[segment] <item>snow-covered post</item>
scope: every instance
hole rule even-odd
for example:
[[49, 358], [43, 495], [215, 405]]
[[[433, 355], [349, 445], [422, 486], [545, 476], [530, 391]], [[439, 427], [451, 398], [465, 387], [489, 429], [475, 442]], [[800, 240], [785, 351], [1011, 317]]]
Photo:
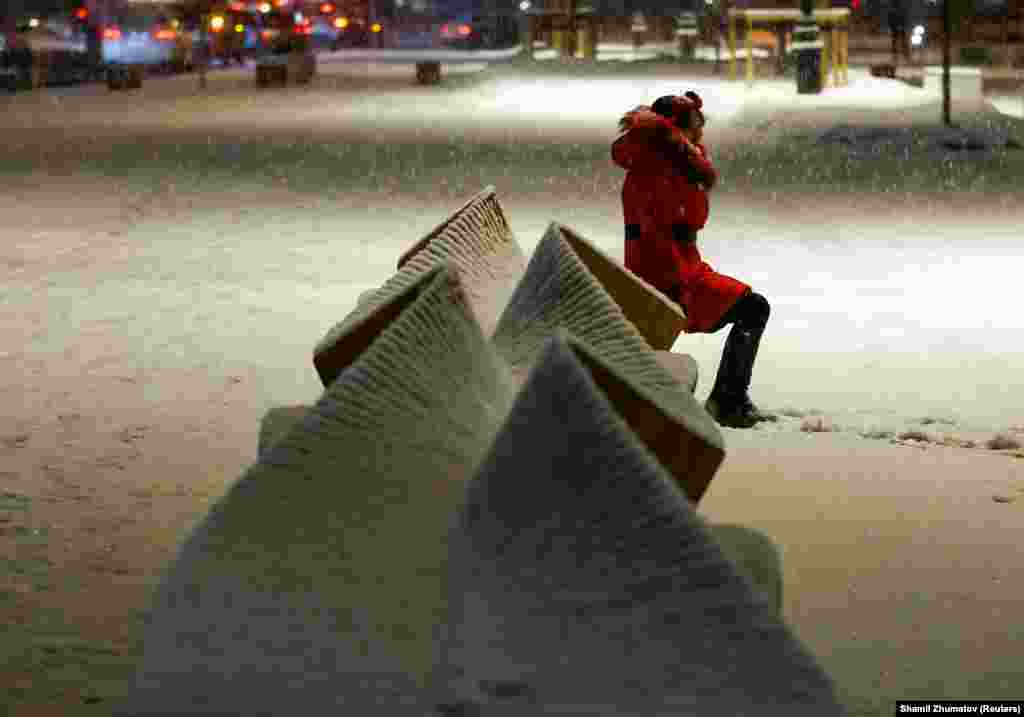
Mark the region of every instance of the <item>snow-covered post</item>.
[[596, 59], [596, 52], [598, 29], [598, 24], [595, 19], [595, 9], [591, 0], [579, 0], [575, 7], [576, 38], [575, 43], [575, 57], [592, 61]]
[[676, 19], [676, 24], [675, 35], [677, 38], [679, 51], [681, 60], [692, 60], [694, 57], [698, 31], [697, 15], [693, 12], [681, 12]]
[[643, 44], [642, 36], [648, 29], [646, 20], [642, 11], [637, 11], [632, 15], [631, 33], [634, 52]]

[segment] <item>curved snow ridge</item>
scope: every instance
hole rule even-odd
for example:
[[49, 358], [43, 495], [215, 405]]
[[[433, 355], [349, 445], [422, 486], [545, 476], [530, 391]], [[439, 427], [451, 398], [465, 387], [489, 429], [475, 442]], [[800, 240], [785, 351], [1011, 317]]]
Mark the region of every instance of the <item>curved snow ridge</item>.
[[884, 440], [894, 444], [920, 448], [937, 446], [998, 452], [1013, 458], [1024, 458], [1024, 425], [1012, 425], [1001, 428], [983, 428], [964, 424], [954, 419], [942, 417], [924, 417], [918, 418], [898, 417], [880, 418], [876, 416], [844, 415], [819, 411], [814, 409], [804, 410], [785, 408], [774, 413], [779, 419], [775, 422], [758, 424], [754, 429], [763, 432], [839, 433], [852, 434], [868, 440]]
[[1024, 97], [1000, 96], [991, 96], [987, 98], [990, 104], [1000, 113], [1009, 116], [1024, 119]]

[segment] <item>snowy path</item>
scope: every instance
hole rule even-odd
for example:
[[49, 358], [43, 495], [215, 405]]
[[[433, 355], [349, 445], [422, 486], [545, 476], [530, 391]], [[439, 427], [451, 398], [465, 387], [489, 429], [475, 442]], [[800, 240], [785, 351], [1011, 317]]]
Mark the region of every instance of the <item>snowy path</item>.
[[[902, 429], [920, 418], [955, 421], [960, 431], [996, 432], [1024, 422], [1020, 377], [1024, 374], [1024, 315], [1017, 300], [1019, 267], [1024, 265], [1024, 249], [1017, 240], [1021, 216], [959, 218], [944, 210], [866, 221], [842, 216], [831, 228], [813, 224], [816, 206], [800, 216], [724, 196], [716, 199], [714, 217], [702, 240], [704, 255], [715, 267], [746, 279], [771, 300], [774, 309], [755, 375], [754, 397], [768, 408], [825, 412], [837, 426], [858, 430]], [[359, 293], [388, 279], [400, 252], [443, 217], [446, 208], [399, 201], [386, 207], [308, 200], [305, 206], [215, 208], [215, 197], [187, 214], [153, 212], [112, 236], [93, 197], [94, 221], [61, 227], [55, 217], [38, 217], [28, 235], [4, 231], [1, 253], [8, 270], [3, 299], [8, 308], [0, 333], [16, 365], [48, 363], [72, 350], [85, 362], [151, 365], [228, 364], [242, 359], [264, 377], [265, 399], [280, 403], [315, 398], [319, 388], [312, 370], [302, 370], [315, 340], [354, 305]], [[622, 252], [618, 203], [567, 206], [559, 202], [502, 196], [519, 241], [529, 253], [553, 218], [573, 227], [619, 258]], [[701, 368], [699, 396], [710, 388], [725, 331], [715, 335], [683, 335], [675, 348], [696, 356]], [[103, 355], [115, 345], [120, 356]]]

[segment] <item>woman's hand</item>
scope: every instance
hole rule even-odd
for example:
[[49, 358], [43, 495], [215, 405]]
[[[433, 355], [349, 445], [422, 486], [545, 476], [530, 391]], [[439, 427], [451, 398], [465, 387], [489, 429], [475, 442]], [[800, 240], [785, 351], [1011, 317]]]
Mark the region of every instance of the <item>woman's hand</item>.
[[688, 155], [699, 156], [699, 151], [696, 147], [684, 133], [677, 128], [673, 127], [668, 132], [667, 139], [670, 144], [678, 148]]
[[703, 153], [699, 147], [695, 144], [688, 138], [684, 137], [682, 144], [688, 154], [697, 157], [703, 157]]

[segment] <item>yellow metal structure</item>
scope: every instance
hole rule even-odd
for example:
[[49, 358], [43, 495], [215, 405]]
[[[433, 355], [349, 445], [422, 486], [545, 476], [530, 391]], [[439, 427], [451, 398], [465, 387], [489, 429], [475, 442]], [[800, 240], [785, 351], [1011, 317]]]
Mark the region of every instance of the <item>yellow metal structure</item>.
[[[820, 35], [823, 44], [821, 68], [823, 86], [840, 86], [848, 84], [848, 43], [850, 10], [846, 8], [814, 9], [813, 17], [817, 25], [822, 28]], [[804, 17], [799, 9], [731, 9], [729, 13], [728, 36], [730, 55], [729, 75], [731, 80], [737, 80], [737, 21], [744, 21], [746, 25], [746, 80], [751, 83], [755, 78], [752, 47], [752, 33], [755, 25], [794, 25]]]
[[730, 20], [728, 28], [728, 36], [730, 51], [730, 79], [735, 80], [736, 78], [736, 55], [735, 51], [736, 43], [736, 27], [732, 17], [730, 15]]

